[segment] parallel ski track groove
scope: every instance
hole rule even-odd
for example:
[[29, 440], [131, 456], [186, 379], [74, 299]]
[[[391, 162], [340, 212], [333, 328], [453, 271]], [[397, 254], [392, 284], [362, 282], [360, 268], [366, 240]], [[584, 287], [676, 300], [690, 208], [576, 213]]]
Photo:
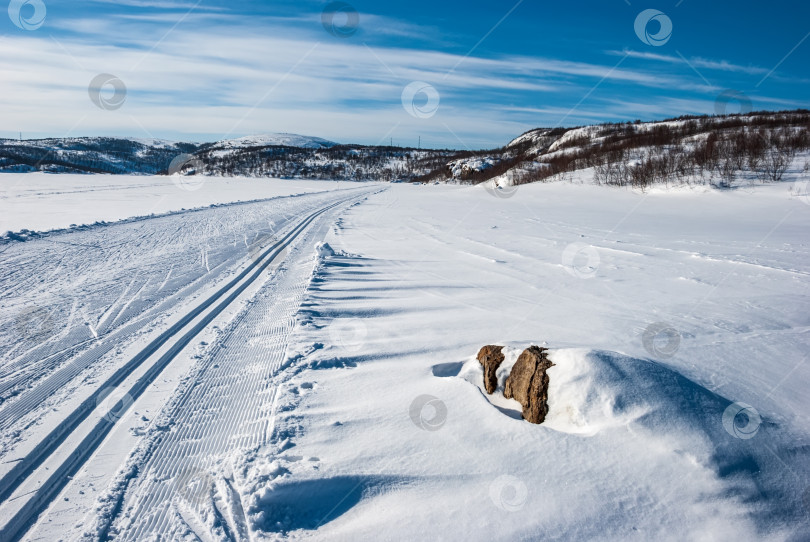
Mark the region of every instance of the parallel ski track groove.
[[[0, 431], [5, 431], [45, 399], [70, 382], [80, 373], [108, 352], [118, 346], [120, 340], [130, 336], [144, 327], [157, 315], [161, 315], [170, 307], [177, 303], [177, 297], [196, 287], [205, 279], [210, 279], [209, 275], [203, 275], [185, 285], [175, 293], [160, 301], [153, 307], [112, 331], [100, 335], [96, 341], [92, 337], [65, 350], [53, 357], [47, 357], [41, 362], [36, 362], [39, 366], [35, 370], [10, 378], [8, 386], [0, 385], [0, 394], [22, 383], [33, 385], [40, 380], [35, 389], [31, 392], [0, 409]], [[68, 365], [53, 371], [54, 363], [43, 363], [47, 360], [63, 361], [71, 358], [76, 351], [79, 355]], [[215, 268], [217, 272], [226, 270], [224, 262]], [[94, 346], [82, 351], [82, 346]]]
[[[75, 349], [64, 354], [66, 346], [89, 341], [96, 346], [110, 337], [104, 333], [92, 335], [89, 327], [82, 325], [70, 325], [83, 317], [89, 322], [86, 311], [75, 312], [75, 292], [91, 295], [88, 305], [92, 315], [95, 310], [108, 307], [112, 301], [120, 296], [120, 285], [129, 281], [130, 276], [104, 272], [102, 260], [109, 268], [116, 268], [110, 263], [119, 259], [128, 259], [142, 251], [175, 250], [177, 246], [188, 246], [200, 242], [199, 230], [212, 231], [221, 244], [220, 250], [230, 245], [229, 241], [222, 242], [229, 232], [215, 210], [216, 224], [224, 227], [202, 224], [198, 230], [188, 229], [184, 224], [165, 221], [188, 213], [192, 216], [213, 210], [206, 208], [156, 217], [127, 220], [111, 226], [110, 232], [101, 227], [75, 233], [82, 235], [94, 235], [94, 243], [70, 243], [48, 235], [37, 241], [37, 246], [42, 248], [34, 260], [28, 252], [15, 251], [7, 256], [0, 269], [0, 298], [6, 300], [14, 289], [25, 291], [28, 304], [20, 306], [45, 306], [54, 316], [53, 324], [61, 326], [65, 314], [64, 300], [73, 300], [65, 334], [53, 335], [43, 341], [39, 338], [17, 341], [13, 345], [6, 344], [6, 351], [0, 354], [0, 370], [4, 373], [0, 380], [0, 405], [6, 408], [32, 392], [39, 396], [36, 405], [49, 395], [34, 390], [37, 381], [64, 367], [64, 362], [71, 359]], [[188, 291], [199, 287], [200, 283], [216, 283], [215, 276], [222, 270], [215, 267], [209, 271], [197, 276], [195, 266], [174, 267], [173, 283], [167, 295], [176, 299]], [[285, 201], [303, 204], [310, 196], [317, 200], [329, 191], [233, 203], [223, 206], [232, 209], [247, 208], [230, 215], [238, 219], [249, 218], [256, 215], [251, 205]], [[74, 294], [65, 296], [66, 290], [50, 290], [40, 295], [52, 281], [48, 277], [61, 277], [65, 258], [69, 258], [70, 277], [78, 277], [70, 286]], [[149, 299], [138, 298], [126, 310], [126, 317], [140, 318], [145, 310], [164, 300], [166, 296], [156, 296], [153, 288], [148, 292]], [[282, 208], [275, 211], [285, 218], [280, 223], [286, 226], [299, 216], [304, 216], [303, 211]], [[97, 281], [92, 291], [80, 290], [89, 275], [96, 277], [111, 275], [111, 281]], [[96, 257], [86, 258], [82, 251], [58, 250], [63, 245], [74, 247], [92, 247]], [[218, 253], [217, 258], [224, 269], [233, 260], [231, 255]], [[142, 227], [144, 222], [153, 219], [160, 221], [161, 228], [154, 230]], [[42, 276], [30, 268], [33, 260], [46, 265], [42, 269], [46, 274]], [[162, 260], [146, 261], [148, 274], [155, 265], [161, 265]], [[119, 227], [124, 228], [124, 241], [113, 236], [112, 229], [120, 235]], [[278, 230], [276, 221], [269, 223], [272, 232]], [[24, 281], [31, 282], [24, 288], [20, 288]], [[13, 330], [16, 323], [7, 321]], [[152, 276], [154, 284], [158, 277]]]
[[[352, 196], [328, 205], [309, 215], [282, 239], [264, 251], [259, 259], [253, 262], [235, 278], [216, 292], [155, 339], [115, 373], [89, 397], [85, 400], [0, 481], [0, 501], [5, 501], [39, 465], [43, 463], [59, 446], [95, 409], [102, 390], [120, 385], [132, 372], [193, 320], [229, 291], [234, 289], [226, 298], [170, 347], [164, 355], [138, 379], [128, 393], [132, 401], [136, 400], [180, 351], [204, 328], [256, 280], [277, 256], [320, 215], [358, 196]], [[118, 421], [102, 418], [93, 429], [41, 486], [34, 497], [27, 502], [0, 532], [0, 539], [7, 541], [18, 541], [32, 525], [32, 520], [42, 512], [87, 460]], [[122, 399], [112, 409], [122, 415], [125, 406]], [[253, 274], [244, 283], [238, 284], [254, 270]]]
[[[205, 473], [222, 454], [237, 450], [252, 449], [267, 442], [273, 406], [279, 390], [274, 379], [283, 361], [286, 338], [295, 326], [295, 315], [306, 291], [307, 282], [282, 276], [273, 294], [244, 315], [245, 322], [231, 328], [227, 340], [228, 347], [219, 351], [207, 361], [200, 373], [209, 377], [197, 379], [173, 407], [173, 430], [158, 439], [139, 471], [143, 473], [140, 485], [130, 489], [132, 502], [116, 529], [118, 541], [138, 541], [157, 535], [162, 538], [173, 539], [183, 534], [172, 511], [177, 496], [184, 493], [176, 484], [190, 471]], [[260, 338], [263, 342], [258, 348], [252, 347], [249, 339], [257, 339], [251, 324], [273, 322]], [[184, 508], [197, 509], [201, 506], [209, 506], [212, 502], [207, 494], [204, 502], [189, 503], [177, 502]], [[262, 371], [245, 373], [245, 359], [256, 360]], [[214, 375], [208, 372], [214, 365], [217, 369]], [[209, 480], [208, 474], [201, 474], [202, 479]]]

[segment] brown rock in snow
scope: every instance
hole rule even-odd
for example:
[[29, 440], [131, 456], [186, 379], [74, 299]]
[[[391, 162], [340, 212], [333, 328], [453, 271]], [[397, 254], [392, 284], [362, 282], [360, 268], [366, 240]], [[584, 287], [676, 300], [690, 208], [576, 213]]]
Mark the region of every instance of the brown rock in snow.
[[543, 422], [548, 411], [548, 390], [549, 378], [546, 370], [554, 365], [546, 356], [547, 349], [532, 346], [522, 352], [515, 364], [505, 384], [504, 397], [509, 398], [515, 398], [523, 407], [522, 414], [524, 419], [532, 423], [538, 424]]
[[505, 358], [502, 352], [503, 346], [492, 345], [488, 345], [481, 348], [477, 356], [478, 361], [484, 366], [484, 380], [485, 388], [488, 394], [492, 394], [497, 387], [497, 382], [496, 371]]

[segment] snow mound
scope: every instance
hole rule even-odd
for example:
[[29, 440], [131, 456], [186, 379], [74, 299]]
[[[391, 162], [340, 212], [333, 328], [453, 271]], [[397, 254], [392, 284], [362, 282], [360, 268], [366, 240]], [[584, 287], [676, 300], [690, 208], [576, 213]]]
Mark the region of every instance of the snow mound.
[[507, 174], [500, 175], [481, 183], [481, 186], [488, 190], [492, 191], [505, 190], [510, 193], [516, 189], [516, 185], [514, 184], [514, 180], [508, 172]]
[[627, 357], [620, 354], [579, 349], [562, 349], [549, 352], [549, 359], [556, 365], [549, 369], [549, 412], [545, 422], [547, 427], [561, 432], [591, 436], [609, 428], [626, 426], [643, 418], [646, 425], [665, 430], [691, 418], [699, 418], [707, 412], [722, 408], [721, 398], [670, 369], [652, 361]]
[[[611, 352], [582, 349], [549, 349], [548, 357], [555, 365], [549, 369], [549, 412], [542, 426], [564, 433], [592, 436], [609, 429], [626, 426], [636, 422], [654, 429], [661, 428], [668, 430], [680, 425], [695, 427], [695, 419], [705, 418], [707, 412], [723, 411], [730, 402], [684, 377], [675, 371], [654, 361], [632, 358]], [[491, 395], [486, 395], [483, 382], [483, 368], [474, 356], [465, 362], [458, 373], [459, 377], [477, 386], [491, 404], [510, 417], [521, 419], [521, 406], [516, 400], [504, 398], [503, 393], [506, 380], [523, 349], [507, 346], [502, 349], [505, 359], [496, 372], [497, 390]]]
[[326, 242], [318, 242], [315, 248], [315, 251], [318, 258], [322, 260], [326, 258], [335, 256], [337, 254], [335, 250]]
[[[722, 483], [727, 493], [749, 504], [752, 517], [762, 526], [787, 525], [806, 514], [800, 502], [783, 499], [787, 495], [800, 495], [806, 488], [801, 481], [808, 471], [786, 473], [783, 463], [773, 457], [809, 458], [809, 447], [782, 425], [780, 419], [742, 403], [733, 402], [695, 382], [666, 365], [647, 359], [632, 358], [615, 352], [571, 348], [549, 350], [548, 357], [555, 365], [546, 371], [550, 379], [548, 391], [549, 412], [544, 422], [532, 429], [551, 432], [568, 437], [592, 439], [607, 447], [621, 442], [643, 454], [670, 455], [683, 459], [706, 477]], [[502, 396], [505, 382], [522, 349], [504, 347], [505, 360], [496, 372], [498, 386], [494, 394], [488, 396], [484, 390], [482, 365], [473, 356], [458, 367], [456, 376], [478, 387], [483, 397], [494, 407], [511, 418], [521, 419], [521, 405]], [[453, 376], [448, 364], [434, 367], [434, 376]]]

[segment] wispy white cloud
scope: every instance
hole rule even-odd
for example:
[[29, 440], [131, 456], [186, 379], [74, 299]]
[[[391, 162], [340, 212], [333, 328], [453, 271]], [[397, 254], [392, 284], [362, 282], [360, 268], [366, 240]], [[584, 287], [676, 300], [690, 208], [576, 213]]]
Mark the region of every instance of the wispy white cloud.
[[118, 6], [127, 6], [139, 8], [160, 9], [168, 10], [187, 9], [200, 9], [201, 11], [212, 10], [221, 11], [224, 9], [218, 7], [205, 5], [204, 2], [197, 2], [170, 0], [88, 0], [93, 3], [104, 4], [110, 4]]
[[[92, 15], [81, 18], [61, 18], [52, 22], [58, 38], [40, 33], [18, 34], [0, 42], [0, 97], [6, 129], [58, 135], [69, 129], [87, 134], [110, 133], [198, 139], [272, 131], [302, 132], [336, 140], [373, 143], [391, 131], [395, 139], [433, 138], [439, 144], [457, 145], [456, 135], [469, 147], [498, 145], [534, 125], [607, 120], [615, 120], [616, 115], [681, 114], [675, 107], [693, 107], [686, 112], [710, 112], [713, 102], [709, 99], [680, 102], [662, 100], [648, 104], [626, 99], [625, 104], [609, 102], [601, 92], [589, 93], [604, 77], [603, 87], [649, 89], [652, 94], [679, 92], [715, 96], [723, 89], [697, 81], [691, 72], [678, 73], [617, 67], [610, 56], [605, 64], [571, 61], [537, 56], [465, 57], [433, 47], [420, 47], [410, 36], [430, 36], [428, 28], [367, 16], [363, 34], [346, 41], [330, 35], [311, 17], [248, 17], [231, 13], [206, 13], [195, 10], [178, 24], [179, 12], [117, 15], [105, 25]], [[97, 73], [112, 73], [124, 80], [129, 92], [124, 107], [117, 112], [101, 111], [88, 100], [87, 85]], [[431, 83], [441, 95], [440, 111], [431, 120], [409, 117], [400, 102], [404, 86], [416, 80]], [[373, 37], [385, 32], [402, 37], [409, 47], [376, 46]], [[618, 54], [670, 63], [684, 62], [676, 57], [624, 51]], [[702, 61], [708, 69], [736, 69], [729, 63]], [[571, 108], [588, 94], [588, 100], [572, 112]], [[533, 103], [554, 103], [534, 109]]]
[[696, 57], [686, 59], [676, 56], [647, 52], [642, 52], [631, 50], [626, 50], [622, 51], [608, 51], [608, 54], [615, 56], [627, 56], [631, 58], [650, 60], [675, 64], [690, 64], [698, 68], [755, 75], [766, 74], [769, 70], [765, 68], [751, 65], [745, 66], [731, 63], [725, 60], [713, 60]]

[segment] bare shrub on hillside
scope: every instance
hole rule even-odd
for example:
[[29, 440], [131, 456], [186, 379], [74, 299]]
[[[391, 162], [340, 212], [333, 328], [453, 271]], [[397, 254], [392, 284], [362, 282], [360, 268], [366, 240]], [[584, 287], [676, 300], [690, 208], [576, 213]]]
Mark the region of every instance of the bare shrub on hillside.
[[758, 172], [760, 178], [764, 181], [777, 182], [781, 181], [785, 173], [792, 163], [795, 157], [796, 151], [789, 147], [782, 147], [775, 145], [766, 151]]
[[[577, 171], [593, 167], [593, 179], [596, 184], [615, 186], [629, 186], [645, 189], [654, 184], [685, 183], [709, 183], [719, 187], [731, 187], [743, 172], [753, 172], [759, 180], [771, 182], [781, 180], [798, 152], [810, 150], [810, 110], [797, 110], [784, 112], [762, 112], [718, 117], [700, 116], [685, 116], [653, 124], [631, 123], [606, 123], [566, 141], [549, 153], [551, 142], [573, 129], [559, 128], [544, 134], [548, 143], [538, 147], [537, 139], [501, 150], [502, 158], [497, 166], [470, 173], [464, 182], [476, 183], [509, 172], [515, 185], [569, 178]], [[421, 178], [447, 178], [446, 165], [442, 172], [431, 172]], [[468, 155], [480, 157], [496, 155], [497, 151], [468, 152]]]

